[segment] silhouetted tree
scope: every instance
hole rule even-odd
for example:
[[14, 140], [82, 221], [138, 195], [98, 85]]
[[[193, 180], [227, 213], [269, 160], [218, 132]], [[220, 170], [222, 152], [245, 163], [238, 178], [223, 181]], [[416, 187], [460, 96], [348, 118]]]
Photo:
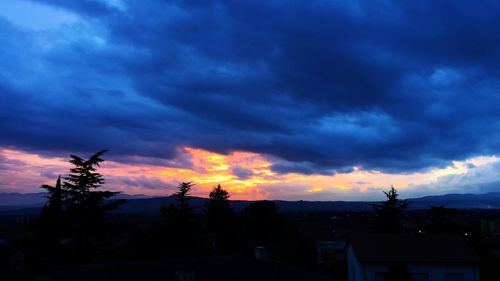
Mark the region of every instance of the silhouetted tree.
[[390, 232], [398, 232], [402, 231], [402, 224], [403, 214], [405, 210], [406, 210], [410, 203], [408, 200], [402, 200], [398, 198], [399, 194], [398, 194], [396, 189], [391, 185], [390, 191], [383, 191], [387, 198], [387, 200], [382, 203], [372, 205], [376, 213], [377, 217], [379, 230]]
[[205, 207], [205, 212], [208, 226], [214, 237], [213, 242], [213, 247], [216, 252], [229, 252], [238, 247], [236, 245], [238, 236], [236, 232], [237, 225], [236, 220], [236, 214], [231, 210], [229, 199], [229, 193], [225, 190], [219, 184], [213, 188], [209, 195], [208, 201]]
[[93, 250], [92, 248], [96, 241], [99, 234], [97, 230], [101, 223], [105, 212], [116, 208], [125, 202], [125, 200], [107, 200], [120, 192], [104, 191], [97, 190], [105, 183], [104, 176], [96, 171], [103, 161], [102, 157], [108, 150], [104, 150], [94, 154], [90, 158], [85, 159], [75, 155], [70, 155], [70, 163], [74, 166], [70, 169], [70, 173], [65, 177], [62, 186], [63, 203], [69, 228], [72, 235], [83, 251], [91, 255]]
[[38, 223], [38, 246], [40, 251], [44, 254], [56, 254], [57, 252], [59, 242], [61, 238], [61, 229], [63, 221], [61, 177], [59, 175], [55, 186], [46, 185], [42, 185], [41, 188], [46, 189], [49, 194], [47, 197], [48, 201], [42, 209]]
[[190, 194], [191, 189], [195, 184], [191, 182], [183, 182], [178, 186], [178, 191], [174, 194], [177, 198], [179, 202], [179, 210], [184, 213], [190, 213], [194, 208], [190, 206], [188, 201], [189, 199], [188, 197]]
[[210, 193], [208, 201], [207, 202], [205, 211], [207, 216], [208, 222], [210, 226], [216, 228], [220, 226], [224, 223], [228, 216], [231, 212], [231, 209], [229, 201], [229, 195], [227, 191], [222, 188], [219, 183]]
[[188, 219], [192, 215], [193, 207], [189, 205], [189, 195], [191, 188], [195, 185], [191, 182], [183, 182], [178, 185], [178, 190], [171, 195], [175, 196], [177, 198], [178, 204], [171, 203], [168, 207], [164, 207], [160, 210], [163, 218], [167, 220], [172, 220], [178, 218], [181, 220]]
[[209, 194], [209, 199], [207, 205], [207, 211], [222, 212], [230, 210], [230, 206], [229, 201], [230, 196], [228, 192], [222, 188], [220, 184], [216, 185]]
[[193, 213], [194, 208], [189, 203], [189, 194], [194, 184], [191, 182], [183, 182], [179, 184], [177, 192], [172, 195], [177, 198], [178, 204], [171, 204], [167, 207], [163, 207], [160, 211], [163, 219], [162, 232], [162, 236], [163, 246], [167, 248], [168, 254], [175, 255], [190, 255], [196, 252], [199, 245], [200, 225]]
[[271, 201], [264, 200], [260, 201], [257, 201], [250, 204], [244, 209], [243, 214], [247, 221], [247, 225], [248, 229], [247, 232], [251, 239], [255, 241], [258, 245], [265, 245], [269, 244], [272, 240], [273, 234], [273, 226], [277, 218], [278, 205]]
[[61, 177], [59, 176], [56, 182], [55, 186], [46, 185], [42, 185], [41, 188], [43, 188], [47, 190], [49, 194], [47, 197], [48, 198], [48, 202], [44, 207], [43, 209], [47, 212], [56, 216], [60, 215], [62, 211], [62, 194], [61, 181]]
[[68, 209], [78, 210], [79, 212], [83, 212], [87, 215], [101, 215], [103, 211], [114, 209], [125, 201], [120, 200], [104, 203], [104, 200], [110, 198], [119, 193], [120, 192], [104, 191], [94, 191], [105, 183], [104, 177], [99, 173], [96, 170], [104, 160], [101, 158], [108, 150], [103, 150], [93, 155], [87, 160], [75, 155], [70, 155], [70, 162], [74, 167], [70, 169], [69, 175], [64, 178], [63, 188], [65, 192], [65, 203]]

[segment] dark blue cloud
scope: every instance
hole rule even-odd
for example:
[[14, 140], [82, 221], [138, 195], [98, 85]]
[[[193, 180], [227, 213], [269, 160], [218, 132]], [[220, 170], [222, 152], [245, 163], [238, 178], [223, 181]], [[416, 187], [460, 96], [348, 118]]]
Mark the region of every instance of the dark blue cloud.
[[264, 153], [275, 159], [274, 171], [329, 174], [351, 171], [354, 166], [391, 172], [408, 172], [447, 165], [452, 161], [480, 155], [498, 154], [500, 147], [499, 129], [500, 101], [498, 74], [500, 34], [494, 28], [499, 25], [500, 5], [494, 1], [486, 1], [480, 5], [464, 1], [307, 1], [303, 2], [271, 1], [257, 4], [252, 1], [122, 1], [123, 9], [118, 9], [107, 1], [38, 1], [62, 8], [79, 15], [79, 22], [44, 32], [29, 32], [0, 19], [0, 89], [1, 145], [49, 153], [83, 151], [88, 152], [107, 147], [124, 161], [132, 156], [151, 156], [169, 160], [179, 155], [177, 148], [186, 145], [223, 153], [240, 150]]
[[236, 177], [237, 175], [238, 179], [243, 180], [247, 179], [253, 175], [253, 171], [249, 169], [237, 166], [232, 168], [232, 172]]

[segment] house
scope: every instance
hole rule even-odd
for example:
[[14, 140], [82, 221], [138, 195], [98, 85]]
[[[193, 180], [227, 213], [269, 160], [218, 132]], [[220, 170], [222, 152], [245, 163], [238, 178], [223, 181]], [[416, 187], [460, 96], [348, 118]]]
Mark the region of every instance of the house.
[[138, 280], [159, 281], [262, 281], [297, 281], [310, 280], [313, 275], [316, 281], [331, 281], [331, 278], [319, 274], [315, 271], [311, 272], [291, 267], [279, 262], [257, 260], [246, 256], [232, 255], [230, 256], [213, 256], [142, 260], [121, 260], [97, 261], [93, 263], [68, 265], [63, 264], [57, 266], [50, 272], [44, 272], [37, 275], [32, 275], [28, 272], [4, 271], [0, 268], [0, 281], [14, 280], [19, 281], [28, 280], [89, 281], [134, 281]]
[[415, 281], [479, 281], [478, 257], [462, 240], [455, 236], [399, 235], [372, 234], [368, 235], [359, 235], [351, 237], [347, 251], [349, 281], [386, 281], [386, 273], [396, 267], [403, 268], [412, 276]]
[[307, 229], [307, 232], [304, 232], [305, 236], [312, 238], [316, 241], [316, 245], [317, 259], [318, 263], [327, 263], [345, 261], [345, 256], [346, 242], [347, 238], [346, 236], [340, 235], [336, 232], [334, 228], [329, 225], [323, 225], [321, 226], [317, 226]]

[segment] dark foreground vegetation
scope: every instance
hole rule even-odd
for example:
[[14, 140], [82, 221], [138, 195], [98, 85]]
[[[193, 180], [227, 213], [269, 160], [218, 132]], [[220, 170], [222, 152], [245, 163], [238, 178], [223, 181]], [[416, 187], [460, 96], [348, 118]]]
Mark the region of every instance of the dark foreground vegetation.
[[[58, 178], [54, 186], [42, 186], [49, 194], [47, 203], [38, 216], [0, 215], [0, 280], [257, 280], [349, 280], [344, 247], [322, 251], [323, 242], [343, 244], [356, 234], [400, 234], [422, 236], [439, 234], [457, 237], [466, 242], [480, 257], [481, 280], [500, 280], [500, 210], [462, 210], [431, 206], [425, 211], [407, 211], [411, 202], [399, 199], [397, 191], [393, 188], [386, 192], [387, 200], [373, 205], [373, 210], [364, 212], [340, 211], [310, 212], [281, 212], [273, 201], [255, 201], [241, 211], [234, 211], [230, 205], [230, 194], [219, 184], [208, 195], [208, 201], [201, 209], [190, 205], [190, 192], [196, 185], [191, 182], [182, 182], [175, 193], [176, 203], [166, 205], [155, 214], [124, 214], [109, 212], [123, 204], [125, 200], [113, 200], [114, 192], [100, 190], [105, 179], [97, 170], [106, 151], [102, 151], [86, 159], [72, 155], [70, 161], [73, 167], [66, 176]], [[412, 280], [404, 267], [391, 267], [384, 280]]]

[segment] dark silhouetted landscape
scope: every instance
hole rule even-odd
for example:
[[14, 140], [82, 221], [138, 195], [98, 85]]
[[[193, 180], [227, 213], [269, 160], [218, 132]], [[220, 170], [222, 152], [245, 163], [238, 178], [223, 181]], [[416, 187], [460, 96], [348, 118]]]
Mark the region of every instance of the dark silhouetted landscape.
[[271, 0], [0, 0], [0, 281], [456, 281], [500, 281], [500, 24], [500, 1], [491, 0], [474, 1], [456, 0]]

